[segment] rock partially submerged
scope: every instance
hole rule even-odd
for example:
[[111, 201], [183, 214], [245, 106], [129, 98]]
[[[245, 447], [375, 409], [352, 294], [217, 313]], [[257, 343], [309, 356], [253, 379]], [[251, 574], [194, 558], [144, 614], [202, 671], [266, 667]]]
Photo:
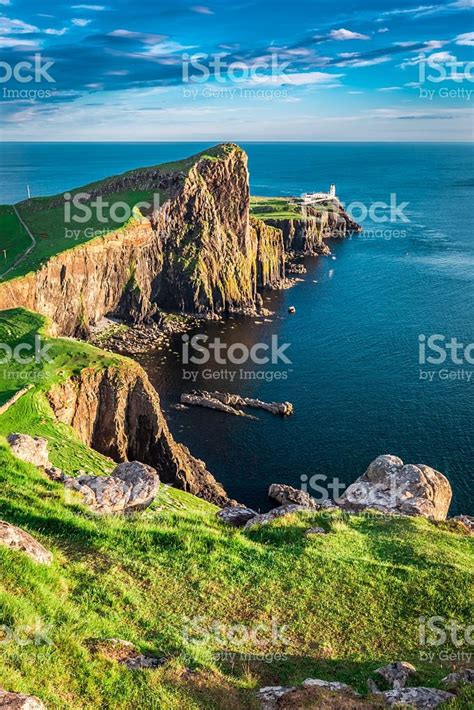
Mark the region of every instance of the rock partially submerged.
[[93, 511], [100, 513], [130, 513], [145, 509], [152, 503], [158, 491], [159, 485], [159, 478], [155, 469], [140, 462], [135, 461], [119, 464], [109, 476], [80, 475], [76, 478], [69, 477], [65, 481], [66, 488], [76, 491], [83, 495], [85, 503], [90, 506]]
[[46, 706], [35, 696], [31, 696], [19, 693], [8, 692], [0, 688], [0, 706], [1, 710], [46, 710]]
[[247, 407], [265, 410], [275, 415], [284, 416], [290, 416], [293, 412], [293, 405], [289, 402], [273, 402], [269, 403], [253, 398], [243, 397], [237, 394], [223, 393], [217, 391], [211, 392], [197, 390], [189, 393], [185, 393], [181, 395], [181, 403], [205, 407], [222, 411], [239, 416], [250, 416], [235, 407]]
[[417, 710], [431, 710], [455, 697], [452, 693], [433, 688], [417, 687], [407, 688], [396, 689], [384, 692], [382, 695], [386, 703], [390, 707], [405, 707], [414, 708]]
[[[27, 532], [4, 521], [0, 521], [0, 545], [7, 547], [10, 549], [22, 551], [35, 562], [39, 564], [50, 565], [54, 556]], [[0, 701], [0, 708], [2, 707]]]
[[402, 514], [423, 516], [437, 520], [446, 520], [452, 496], [451, 484], [443, 474], [423, 464], [404, 464], [400, 458], [390, 455], [382, 455], [372, 462], [365, 473], [349, 486], [340, 499], [340, 506], [356, 509], [372, 508], [384, 512], [394, 512]]

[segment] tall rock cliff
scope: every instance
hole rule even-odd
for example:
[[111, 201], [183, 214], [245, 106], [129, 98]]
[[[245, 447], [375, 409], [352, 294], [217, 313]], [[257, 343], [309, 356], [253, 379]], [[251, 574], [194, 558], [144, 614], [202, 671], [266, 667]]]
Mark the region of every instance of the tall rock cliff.
[[223, 488], [206, 468], [204, 463], [192, 456], [188, 449], [175, 441], [170, 433], [160, 405], [159, 397], [142, 368], [131, 361], [125, 361], [122, 365], [109, 366], [103, 369], [87, 368], [77, 375], [55, 386], [48, 394], [50, 404], [58, 420], [73, 427], [83, 442], [117, 462], [136, 460], [150, 464], [157, 469], [161, 480], [219, 505], [223, 505], [228, 502], [228, 496]]
[[[84, 332], [106, 314], [119, 313], [139, 320], [155, 305], [210, 317], [220, 313], [255, 311], [257, 285], [264, 286], [267, 279], [283, 273], [284, 263], [281, 240], [277, 233], [251, 226], [249, 214], [249, 183], [246, 154], [237, 145], [225, 144], [213, 150], [212, 155], [204, 154], [188, 160], [186, 167], [167, 179], [168, 199], [157, 212], [130, 222], [123, 228], [51, 257], [37, 272], [0, 284], [0, 309], [22, 306], [39, 312], [51, 318], [58, 334], [73, 335]], [[163, 188], [163, 173], [146, 169], [108, 180], [107, 189]]]

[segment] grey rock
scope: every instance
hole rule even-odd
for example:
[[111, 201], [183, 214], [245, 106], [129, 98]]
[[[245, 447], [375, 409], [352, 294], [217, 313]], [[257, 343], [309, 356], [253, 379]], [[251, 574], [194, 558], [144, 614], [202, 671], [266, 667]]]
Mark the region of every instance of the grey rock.
[[443, 474], [423, 464], [404, 464], [400, 458], [390, 455], [383, 455], [374, 460], [363, 475], [350, 485], [340, 498], [341, 507], [371, 508], [385, 512], [395, 512], [400, 514], [424, 516], [437, 520], [446, 519], [452, 496], [451, 484]]
[[115, 661], [125, 666], [131, 670], [150, 669], [156, 668], [164, 664], [167, 659], [148, 656], [140, 653], [133, 643], [126, 640], [114, 638], [108, 639], [89, 639], [88, 644], [92, 651], [103, 656], [109, 660]]
[[323, 535], [327, 534], [327, 532], [324, 528], [320, 527], [312, 527], [307, 530], [306, 529], [305, 535], [309, 536], [316, 535]]
[[394, 662], [396, 663], [391, 663], [383, 667], [377, 669], [375, 672], [381, 676], [390, 684], [393, 689], [400, 689], [405, 687], [408, 677], [416, 672], [416, 668], [411, 664], [407, 662]]
[[56, 467], [53, 466], [45, 469], [45, 472], [51, 480], [57, 481], [60, 482], [64, 482], [66, 479], [66, 477], [62, 470]]
[[459, 685], [463, 683], [474, 684], [474, 669], [464, 669], [458, 672], [454, 672], [443, 678], [441, 682], [446, 685], [451, 687]]
[[356, 691], [350, 686], [344, 683], [335, 681], [329, 681], [318, 679], [313, 679], [309, 678], [304, 681], [302, 685], [306, 688], [314, 687], [318, 687], [333, 691], [343, 692], [352, 694], [357, 695]]
[[246, 523], [258, 514], [253, 510], [244, 506], [227, 506], [217, 512], [217, 516], [222, 522], [235, 527], [243, 527]]
[[245, 528], [246, 530], [258, 525], [265, 525], [280, 517], [303, 511], [307, 513], [309, 509], [305, 506], [291, 504], [278, 507], [265, 514], [258, 514], [246, 523]]
[[46, 706], [36, 697], [18, 693], [8, 692], [0, 688], [0, 706], [1, 710], [46, 710]]
[[257, 695], [261, 703], [262, 710], [277, 710], [277, 703], [280, 698], [294, 690], [294, 687], [275, 686], [271, 687], [269, 686], [260, 689], [257, 693]]
[[282, 505], [295, 504], [313, 508], [319, 508], [319, 506], [315, 500], [306, 492], [288, 485], [280, 484], [271, 484], [268, 491], [269, 497], [277, 501]]
[[104, 476], [82, 475], [76, 478], [68, 478], [65, 483], [65, 487], [76, 491], [83, 495], [84, 501], [93, 511], [101, 513], [129, 513], [145, 509], [152, 503], [158, 491], [159, 485], [159, 478], [157, 472], [152, 467], [142, 463], [135, 461], [119, 464], [114, 470], [111, 476]]
[[32, 464], [38, 467], [46, 468], [50, 468], [51, 464], [49, 460], [48, 447], [48, 443], [46, 439], [39, 437], [33, 437], [25, 434], [15, 433], [11, 433], [7, 438], [12, 454], [24, 462]]
[[0, 544], [11, 549], [19, 550], [28, 555], [31, 559], [37, 563], [47, 565], [51, 564], [53, 558], [52, 554], [28, 533], [23, 530], [4, 521], [0, 521]]
[[430, 710], [455, 697], [454, 695], [445, 691], [432, 688], [418, 687], [413, 688], [406, 688], [390, 690], [381, 694], [389, 707], [405, 707], [414, 708], [417, 710]]

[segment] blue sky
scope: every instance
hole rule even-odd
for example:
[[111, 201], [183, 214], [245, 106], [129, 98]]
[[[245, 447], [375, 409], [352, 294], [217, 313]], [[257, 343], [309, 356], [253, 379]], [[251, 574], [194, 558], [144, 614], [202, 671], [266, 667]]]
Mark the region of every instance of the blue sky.
[[393, 0], [343, 0], [338, 3], [304, 0], [276, 1], [216, 0], [202, 5], [180, 0], [133, 1], [129, 0], [88, 0], [71, 4], [48, 0], [0, 0], [0, 129], [4, 140], [174, 140], [410, 140], [459, 141], [472, 139], [472, 107], [474, 103], [474, 66], [470, 66], [474, 43], [473, 0]]

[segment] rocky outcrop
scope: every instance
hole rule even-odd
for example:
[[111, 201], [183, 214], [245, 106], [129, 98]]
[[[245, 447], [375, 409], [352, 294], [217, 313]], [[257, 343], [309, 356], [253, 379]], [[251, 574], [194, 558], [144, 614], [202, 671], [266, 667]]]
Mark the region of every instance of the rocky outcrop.
[[274, 402], [268, 403], [257, 399], [245, 397], [235, 394], [230, 393], [199, 391], [181, 394], [181, 404], [200, 406], [221, 411], [238, 416], [250, 416], [235, 407], [246, 407], [265, 410], [275, 415], [282, 416], [290, 416], [293, 412], [293, 405], [289, 402]]
[[390, 455], [383, 455], [374, 460], [369, 466], [366, 472], [347, 488], [341, 497], [339, 503], [342, 507], [358, 510], [366, 508], [371, 508], [385, 512], [394, 512], [409, 515], [418, 515], [444, 521], [448, 512], [452, 496], [451, 484], [443, 474], [423, 464], [404, 464], [400, 458]]
[[329, 249], [323, 240], [330, 238], [345, 238], [349, 233], [362, 231], [360, 226], [350, 218], [341, 205], [336, 206], [326, 205], [316, 208], [310, 205], [303, 205], [301, 218], [283, 219], [265, 219], [265, 223], [282, 231], [285, 252], [297, 255], [308, 255], [329, 254]]
[[465, 683], [474, 684], [474, 669], [464, 669], [459, 671], [451, 673], [444, 677], [441, 682], [446, 686], [451, 687], [455, 687]]
[[414, 708], [417, 710], [431, 710], [448, 701], [455, 697], [453, 694], [439, 689], [420, 687], [406, 688], [387, 691], [381, 694], [385, 702], [388, 707], [401, 707]]
[[234, 527], [244, 527], [246, 523], [257, 515], [257, 512], [244, 506], [236, 505], [238, 506], [226, 506], [218, 512], [217, 516], [222, 522]]
[[293, 504], [288, 504], [275, 508], [267, 513], [257, 514], [246, 523], [245, 529], [249, 529], [258, 526], [269, 524], [275, 519], [299, 512], [307, 512], [311, 510], [305, 506]]
[[8, 692], [0, 688], [0, 710], [47, 710], [45, 705], [35, 696], [30, 696], [19, 693]]
[[391, 663], [383, 667], [376, 669], [376, 673], [386, 680], [393, 689], [404, 688], [410, 675], [416, 673], [416, 669], [411, 663], [401, 661], [403, 662], [397, 662]]
[[143, 510], [151, 505], [158, 491], [159, 485], [159, 478], [156, 472], [152, 467], [137, 461], [121, 463], [116, 467], [110, 476], [81, 475], [76, 478], [70, 477], [66, 478], [64, 482], [66, 488], [79, 492], [84, 498], [84, 502], [95, 512], [103, 514], [118, 513], [131, 513]]
[[7, 438], [12, 454], [24, 462], [46, 469], [52, 466], [49, 460], [48, 443], [46, 439], [39, 437], [33, 437], [29, 435], [18, 433], [12, 433]]
[[251, 231], [256, 241], [257, 248], [256, 269], [257, 287], [261, 289], [278, 289], [285, 278], [285, 250], [282, 231], [258, 219], [251, 217], [250, 222]]
[[[52, 257], [37, 272], [0, 284], [0, 310], [20, 306], [32, 309], [51, 318], [58, 333], [66, 335], [84, 334], [106, 314], [118, 312], [141, 322], [155, 305], [205, 316], [233, 312], [255, 312], [257, 287], [282, 276], [285, 271], [281, 234], [275, 230], [250, 223], [247, 156], [237, 145], [225, 144], [213, 150], [213, 155], [202, 154], [189, 159], [174, 179], [169, 175], [165, 201], [159, 209], [146, 216], [136, 216], [123, 227]], [[100, 187], [89, 186], [92, 195], [119, 189], [154, 189], [161, 192], [163, 176], [158, 169], [145, 169], [112, 178]]]
[[284, 484], [271, 484], [268, 491], [268, 496], [282, 505], [295, 504], [311, 508], [318, 508], [320, 507], [314, 499], [306, 492]]
[[204, 463], [191, 455], [188, 449], [174, 440], [169, 430], [161, 409], [159, 397], [142, 368], [132, 361], [124, 361], [102, 369], [86, 368], [79, 374], [54, 387], [48, 394], [49, 401], [58, 420], [72, 426], [84, 443], [117, 462], [133, 460], [144, 462], [155, 468], [161, 481], [175, 486], [219, 505], [223, 505], [229, 501], [224, 489], [207, 470]]
[[35, 562], [39, 564], [50, 565], [53, 558], [52, 554], [28, 533], [23, 530], [8, 523], [0, 520], [0, 545], [10, 549], [22, 551]]

